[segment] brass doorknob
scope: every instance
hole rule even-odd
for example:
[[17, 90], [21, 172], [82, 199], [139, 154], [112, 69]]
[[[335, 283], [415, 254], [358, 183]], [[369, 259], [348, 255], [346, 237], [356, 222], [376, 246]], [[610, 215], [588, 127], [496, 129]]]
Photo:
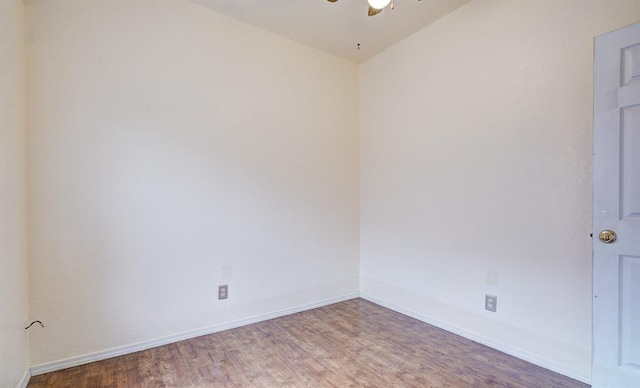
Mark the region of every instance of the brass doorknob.
[[605, 243], [610, 244], [616, 241], [617, 237], [616, 233], [614, 231], [610, 230], [604, 230], [599, 233], [599, 238], [601, 242]]

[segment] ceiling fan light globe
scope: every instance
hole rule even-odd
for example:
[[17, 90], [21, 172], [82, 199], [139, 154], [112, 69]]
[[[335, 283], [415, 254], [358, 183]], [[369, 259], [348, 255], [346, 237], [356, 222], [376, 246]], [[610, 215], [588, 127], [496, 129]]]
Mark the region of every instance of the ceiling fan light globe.
[[390, 4], [391, 0], [367, 0], [369, 4], [372, 8], [378, 9], [382, 9], [384, 8]]

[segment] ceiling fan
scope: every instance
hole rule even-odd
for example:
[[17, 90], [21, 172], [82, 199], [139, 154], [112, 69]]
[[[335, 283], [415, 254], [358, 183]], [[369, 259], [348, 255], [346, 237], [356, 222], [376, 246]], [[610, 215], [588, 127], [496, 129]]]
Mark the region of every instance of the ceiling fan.
[[[373, 16], [378, 14], [383, 11], [384, 8], [390, 5], [390, 8], [393, 9], [395, 8], [394, 4], [394, 0], [367, 0], [369, 6], [368, 11], [368, 16]], [[327, 0], [330, 2], [335, 2], [339, 0]]]

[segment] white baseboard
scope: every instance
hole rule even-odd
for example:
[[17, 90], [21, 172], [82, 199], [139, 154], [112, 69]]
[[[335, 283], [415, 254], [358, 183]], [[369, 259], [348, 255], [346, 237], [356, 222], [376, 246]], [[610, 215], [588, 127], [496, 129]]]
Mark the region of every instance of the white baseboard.
[[34, 366], [30, 368], [31, 375], [34, 376], [107, 359], [189, 339], [205, 335], [223, 331], [288, 315], [341, 302], [359, 297], [358, 292], [297, 306], [230, 322], [215, 325], [173, 335], [152, 340], [114, 348], [57, 361]]
[[289, 308], [230, 322], [215, 325], [152, 340], [119, 347], [31, 367], [24, 375], [18, 387], [25, 388], [29, 381], [30, 377], [107, 359], [193, 338], [268, 320], [360, 297], [371, 302], [458, 335], [542, 367], [590, 385], [591, 378], [580, 371], [577, 371], [555, 362], [490, 339], [467, 331], [461, 328], [451, 326], [431, 317], [404, 308], [364, 293], [351, 293], [342, 296], [311, 303], [296, 306]]
[[491, 339], [467, 331], [461, 328], [452, 326], [431, 317], [412, 311], [361, 292], [360, 297], [373, 303], [429, 324], [452, 333], [463, 337], [500, 351], [544, 368], [558, 373], [587, 384], [591, 384], [591, 376], [587, 375], [582, 372], [550, 360], [522, 350], [503, 343], [497, 342]]
[[26, 388], [29, 382], [31, 375], [29, 370], [26, 370], [21, 379], [18, 383], [17, 388]]

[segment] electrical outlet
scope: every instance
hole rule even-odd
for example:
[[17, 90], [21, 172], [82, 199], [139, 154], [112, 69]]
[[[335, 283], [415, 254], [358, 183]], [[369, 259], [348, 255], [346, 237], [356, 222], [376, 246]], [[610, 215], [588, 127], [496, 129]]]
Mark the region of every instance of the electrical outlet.
[[485, 309], [489, 311], [496, 312], [497, 310], [497, 296], [486, 294], [485, 297]]
[[228, 297], [228, 285], [224, 284], [226, 285], [219, 285], [218, 290], [218, 299], [220, 300], [229, 298]]

